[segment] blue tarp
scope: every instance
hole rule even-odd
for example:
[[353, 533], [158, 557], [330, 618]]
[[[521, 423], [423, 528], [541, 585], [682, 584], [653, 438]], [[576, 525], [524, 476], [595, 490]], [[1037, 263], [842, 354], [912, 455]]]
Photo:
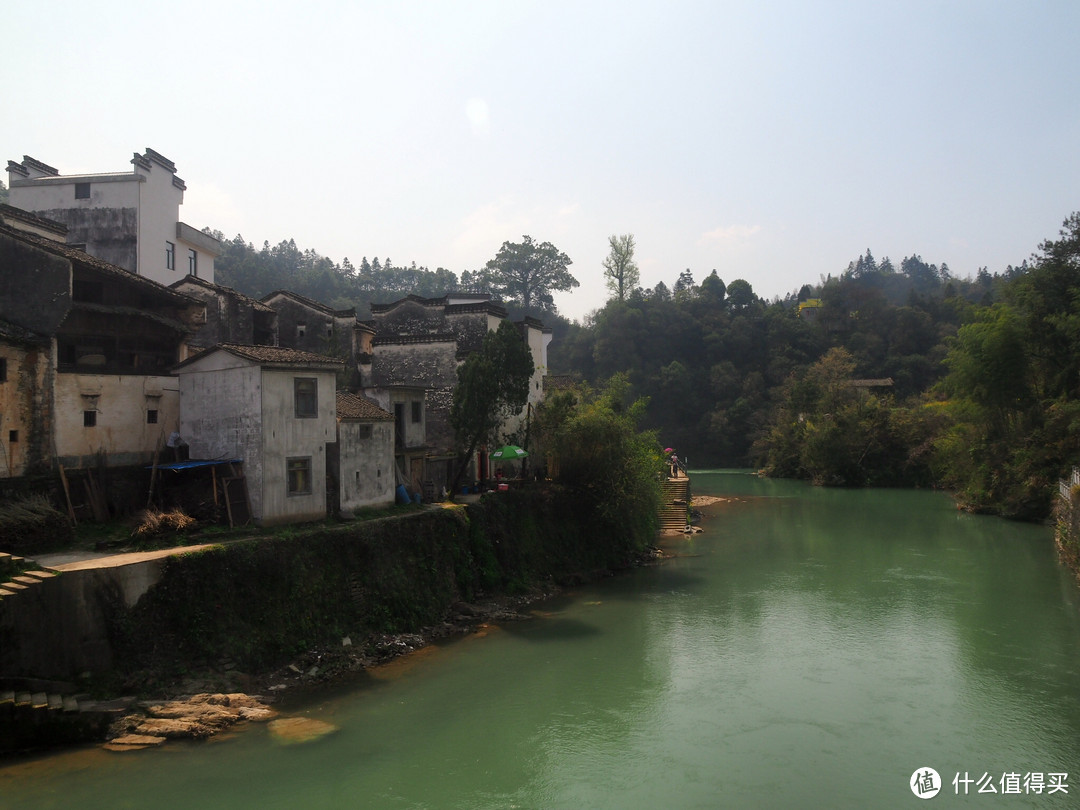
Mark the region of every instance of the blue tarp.
[[158, 464], [146, 467], [146, 469], [160, 469], [175, 470], [173, 471], [229, 464], [242, 463], [242, 459], [225, 459], [223, 460], [191, 460]]

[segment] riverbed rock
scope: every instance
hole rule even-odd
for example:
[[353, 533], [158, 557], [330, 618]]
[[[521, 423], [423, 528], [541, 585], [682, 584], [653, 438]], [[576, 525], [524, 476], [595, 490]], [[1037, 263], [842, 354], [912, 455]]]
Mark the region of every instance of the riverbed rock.
[[140, 713], [126, 716], [113, 725], [113, 737], [107, 745], [110, 750], [127, 750], [159, 744], [167, 738], [202, 739], [211, 736], [240, 721], [267, 722], [276, 716], [276, 712], [267, 706], [260, 697], [237, 693], [222, 694], [204, 693], [180, 699], [160, 702], [144, 702]]
[[337, 726], [320, 720], [304, 717], [286, 717], [273, 720], [268, 725], [269, 730], [280, 741], [286, 744], [308, 743], [321, 738], [337, 730]]
[[166, 738], [162, 736], [145, 735], [135, 734], [128, 734], [114, 739], [110, 741], [103, 746], [106, 750], [117, 752], [126, 752], [140, 750], [158, 746], [164, 743]]

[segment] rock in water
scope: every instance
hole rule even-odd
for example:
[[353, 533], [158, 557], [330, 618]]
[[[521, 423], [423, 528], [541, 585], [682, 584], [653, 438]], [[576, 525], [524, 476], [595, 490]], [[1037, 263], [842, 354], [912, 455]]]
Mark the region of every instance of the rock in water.
[[282, 742], [288, 744], [311, 742], [337, 730], [337, 726], [315, 719], [303, 717], [289, 717], [276, 719], [269, 722], [268, 727], [273, 735]]

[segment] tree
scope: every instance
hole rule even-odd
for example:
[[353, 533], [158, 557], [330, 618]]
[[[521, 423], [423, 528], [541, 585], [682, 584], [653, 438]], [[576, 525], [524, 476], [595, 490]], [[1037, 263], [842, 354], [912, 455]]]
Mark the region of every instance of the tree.
[[625, 299], [628, 293], [636, 288], [640, 282], [640, 276], [638, 267], [634, 260], [635, 242], [632, 233], [620, 236], [614, 235], [609, 237], [610, 253], [602, 262], [607, 285], [620, 301]]
[[748, 309], [757, 299], [749, 282], [743, 279], [736, 279], [729, 284], [726, 290], [728, 301], [731, 308], [736, 311], [740, 311]]
[[508, 301], [519, 303], [526, 314], [530, 313], [535, 302], [543, 311], [557, 312], [551, 293], [578, 288], [579, 282], [567, 271], [572, 260], [548, 241], [538, 244], [526, 234], [521, 243], [504, 242], [495, 257], [485, 265], [494, 275], [494, 289]]
[[687, 267], [679, 276], [673, 287], [673, 292], [674, 298], [678, 301], [683, 301], [694, 297], [697, 291], [691, 271]]
[[454, 390], [450, 418], [459, 446], [464, 449], [464, 458], [455, 476], [450, 492], [455, 492], [470, 458], [479, 444], [493, 438], [496, 431], [508, 417], [520, 412], [527, 402], [530, 382], [534, 369], [532, 355], [516, 326], [505, 319], [496, 331], [489, 331], [485, 336], [480, 350], [469, 356], [458, 371], [458, 383]]

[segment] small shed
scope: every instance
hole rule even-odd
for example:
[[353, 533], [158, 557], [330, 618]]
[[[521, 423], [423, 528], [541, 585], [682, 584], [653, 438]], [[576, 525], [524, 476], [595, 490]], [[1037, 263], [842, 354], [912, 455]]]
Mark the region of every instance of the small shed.
[[395, 490], [394, 461], [394, 416], [374, 403], [357, 395], [340, 391], [336, 393], [337, 413], [337, 455], [336, 474], [338, 479], [339, 509], [343, 512], [350, 512], [358, 508], [385, 506], [393, 503]]

